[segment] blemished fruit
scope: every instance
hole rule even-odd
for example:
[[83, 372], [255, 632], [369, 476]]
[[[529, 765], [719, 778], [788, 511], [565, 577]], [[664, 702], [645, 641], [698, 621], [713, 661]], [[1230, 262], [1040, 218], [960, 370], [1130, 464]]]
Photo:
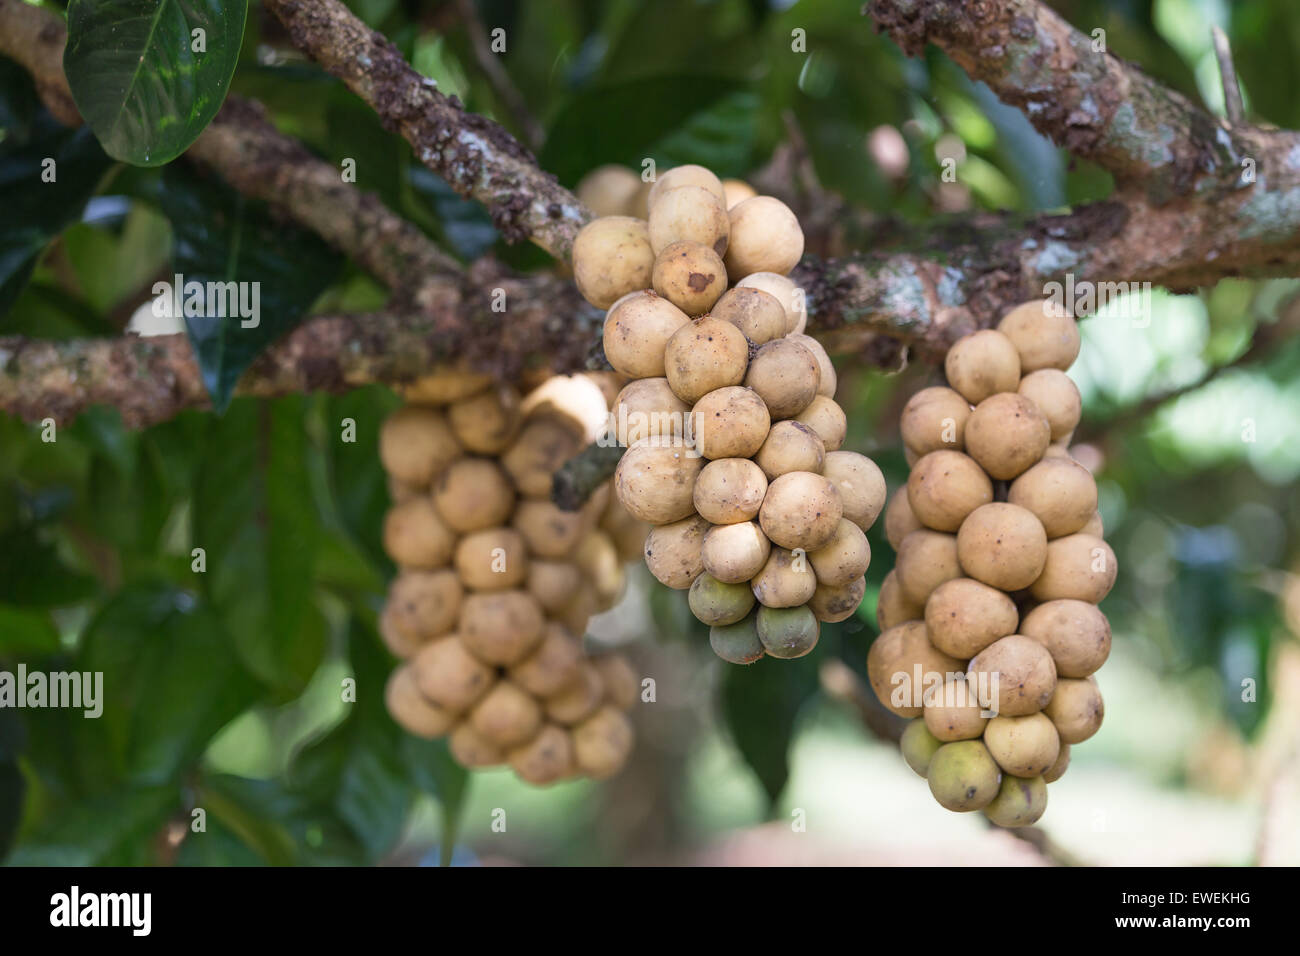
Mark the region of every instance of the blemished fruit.
[[[882, 630], [867, 659], [872, 690], [887, 708], [914, 719], [900, 745], [910, 765], [928, 773], [934, 798], [951, 810], [971, 810], [981, 803], [990, 822], [1007, 827], [1033, 825], [1046, 809], [1047, 786], [1061, 778], [1070, 762], [1070, 747], [1091, 737], [1101, 724], [1105, 708], [1094, 676], [1109, 656], [1112, 632], [1098, 604], [1113, 588], [1117, 573], [1114, 553], [1103, 539], [1096, 480], [1067, 447], [1082, 413], [1079, 390], [1065, 373], [1079, 354], [1080, 339], [1074, 318], [1044, 300], [1012, 308], [995, 328], [969, 334], [951, 346], [945, 361], [946, 384], [921, 389], [904, 406], [899, 427], [910, 472], [906, 486], [894, 491], [885, 513], [885, 531], [898, 557], [877, 594], [877, 621]], [[905, 693], [923, 672], [937, 671], [936, 657], [951, 658], [954, 676], [932, 685], [935, 695], [967, 684], [977, 699], [962, 706], [927, 698], [922, 712]], [[952, 769], [954, 753], [994, 774]], [[822, 472], [832, 478], [836, 465], [830, 453]], [[994, 796], [986, 786], [1001, 776]]]
[[574, 278], [580, 292], [587, 301], [598, 308], [608, 308], [627, 293], [649, 286], [656, 254], [651, 245], [649, 229], [644, 221], [626, 216], [609, 216], [591, 221], [580, 230], [574, 241]]
[[932, 795], [944, 808], [957, 812], [968, 812], [982, 809], [993, 801], [999, 791], [999, 770], [984, 743], [979, 740], [965, 740], [945, 744], [936, 751], [929, 762], [926, 775]]
[[1044, 776], [1029, 778], [1020, 777], [1005, 773], [1002, 777], [997, 794], [992, 801], [983, 808], [983, 813], [993, 823], [999, 826], [1011, 828], [1031, 825], [1041, 818], [1046, 809], [1048, 796], [1047, 781]]
[[605, 776], [616, 772], [630, 754], [631, 729], [622, 713], [637, 702], [640, 678], [620, 654], [589, 658], [580, 639], [590, 614], [614, 605], [623, 591], [623, 561], [640, 556], [648, 529], [616, 501], [605, 482], [578, 512], [564, 512], [549, 500], [555, 471], [606, 428], [609, 403], [618, 395], [620, 383], [592, 376], [552, 377], [526, 396], [463, 376], [453, 383], [423, 382], [408, 392], [447, 409], [412, 405], [393, 414], [384, 425], [380, 450], [396, 501], [385, 519], [384, 545], [400, 567], [380, 617], [380, 632], [390, 651], [406, 661], [393, 671], [385, 691], [386, 706], [397, 724], [423, 738], [447, 737], [451, 757], [467, 768], [509, 765], [523, 781], [541, 786], [578, 774]]
[[[761, 656], [795, 656], [812, 648], [821, 623], [847, 620], [866, 594], [870, 551], [864, 534], [880, 516], [886, 499], [885, 477], [870, 459], [842, 448], [849, 433], [847, 415], [834, 398], [838, 378], [826, 350], [805, 332], [808, 316], [805, 293], [788, 274], [802, 257], [804, 238], [796, 217], [783, 203], [736, 182], [723, 183], [703, 166], [684, 166], [662, 172], [647, 194], [647, 240], [655, 258], [648, 280], [608, 303], [603, 338], [605, 356], [616, 373], [632, 380], [620, 383], [611, 432], [625, 448], [612, 487], [631, 519], [655, 526], [644, 539], [645, 563], [660, 583], [689, 593], [687, 600], [696, 617], [711, 627], [710, 643], [723, 659], [747, 664]], [[560, 560], [569, 547], [547, 554], [543, 534], [550, 521], [567, 537], [586, 533], [534, 508], [513, 522], [535, 559]], [[614, 255], [593, 228], [593, 240], [575, 249], [574, 273], [602, 277], [618, 272], [621, 263], [577, 260]], [[606, 183], [624, 211], [634, 190], [628, 177], [604, 170], [586, 186], [595, 198]], [[556, 604], [555, 585], [563, 575], [549, 570], [535, 574], [538, 599]], [[773, 643], [765, 652], [755, 623], [766, 609], [764, 633]], [[579, 606], [570, 625], [586, 620]]]

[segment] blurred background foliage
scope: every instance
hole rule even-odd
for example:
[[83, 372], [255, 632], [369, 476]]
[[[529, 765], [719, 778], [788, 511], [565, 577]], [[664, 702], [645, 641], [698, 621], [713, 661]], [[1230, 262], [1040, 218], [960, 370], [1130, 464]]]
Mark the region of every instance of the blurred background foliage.
[[[391, 567], [378, 544], [387, 493], [375, 450], [378, 424], [397, 401], [386, 388], [270, 401], [229, 398], [234, 381], [259, 348], [312, 311], [378, 307], [385, 290], [313, 238], [183, 163], [142, 170], [111, 164], [88, 133], [59, 129], [14, 63], [0, 61], [0, 332], [58, 339], [119, 333], [171, 273], [255, 275], [275, 299], [257, 340], [189, 330], [222, 415], [192, 412], [137, 434], [99, 408], [56, 433], [0, 417], [0, 669], [105, 671], [104, 714], [0, 709], [0, 855], [15, 863], [314, 864], [499, 860], [576, 863], [659, 861], [995, 862], [1029, 850], [971, 819], [938, 810], [889, 745], [870, 733], [832, 675], [836, 660], [860, 676], [874, 633], [874, 595], [893, 558], [878, 526], [867, 597], [856, 619], [828, 628], [810, 658], [738, 668], [719, 664], [681, 598], [636, 574], [623, 608], [592, 623], [591, 641], [632, 644], [641, 672], [656, 678], [659, 702], [641, 707], [634, 764], [613, 782], [527, 790], [506, 771], [465, 776], [442, 748], [399, 732], [381, 705], [389, 660], [373, 629]], [[1102, 678], [1109, 714], [1100, 735], [1081, 748], [1042, 825], [1060, 845], [1093, 862], [1300, 861], [1295, 731], [1300, 724], [1300, 490], [1299, 283], [1238, 281], [1193, 295], [1152, 294], [1149, 324], [1126, 319], [1122, 302], [1083, 323], [1085, 347], [1073, 372], [1086, 398], [1078, 454], [1097, 474], [1107, 535], [1120, 558], [1121, 580], [1105, 604], [1117, 637]], [[483, 25], [506, 29], [505, 67], [546, 133], [539, 159], [568, 186], [600, 163], [706, 163], [724, 176], [752, 175], [797, 128], [822, 187], [865, 209], [912, 222], [978, 208], [1056, 209], [1107, 194], [1108, 176], [1061, 153], [936, 51], [910, 61], [839, 0], [484, 0], [475, 5]], [[266, 102], [276, 124], [328, 160], [356, 159], [359, 182], [466, 260], [490, 251], [522, 269], [550, 267], [537, 249], [504, 247], [483, 210], [456, 197], [338, 83], [303, 58], [254, 3], [232, 89]], [[1300, 127], [1300, 5], [1279, 0], [1060, 0], [1052, 4], [1084, 32], [1102, 29], [1109, 49], [1219, 113], [1223, 110], [1209, 28], [1229, 31], [1251, 116], [1281, 126]], [[478, 65], [459, 2], [352, 0], [351, 7], [448, 93], [519, 132]], [[895, 424], [903, 401], [937, 374], [924, 366], [887, 376], [840, 356], [840, 400], [850, 412], [850, 447], [873, 455], [895, 489], [906, 476]], [[28, 188], [35, 163], [60, 157], [58, 198]], [[900, 166], [872, 147], [881, 130], [900, 132], [907, 151]], [[808, 835], [790, 835], [794, 808], [808, 813]], [[492, 809], [508, 809], [507, 832], [490, 831]], [[957, 183], [939, 181], [943, 159], [956, 160]], [[206, 833], [191, 833], [194, 808], [205, 811]], [[806, 31], [806, 51], [791, 52], [794, 29]], [[340, 700], [347, 679], [356, 681], [356, 704]]]

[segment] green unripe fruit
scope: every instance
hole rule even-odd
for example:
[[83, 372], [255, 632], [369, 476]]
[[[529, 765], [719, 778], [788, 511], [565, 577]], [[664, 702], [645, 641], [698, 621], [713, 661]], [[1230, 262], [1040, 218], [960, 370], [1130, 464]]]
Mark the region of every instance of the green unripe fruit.
[[702, 622], [711, 626], [730, 625], [742, 620], [752, 609], [755, 599], [748, 583], [726, 584], [706, 573], [702, 573], [691, 585], [688, 601], [693, 614]]
[[967, 812], [981, 809], [989, 804], [998, 794], [999, 782], [999, 768], [983, 742], [979, 740], [968, 740], [946, 744], [936, 751], [927, 769], [927, 781], [936, 800], [947, 809], [958, 812]]
[[983, 810], [986, 817], [996, 825], [1004, 827], [1016, 827], [1032, 825], [1044, 814], [1047, 803], [1047, 786], [1043, 777], [1024, 778], [1005, 774], [1002, 779], [997, 795]]
[[760, 607], [756, 617], [756, 628], [758, 637], [767, 653], [772, 656], [783, 659], [792, 659], [806, 655], [816, 646], [819, 636], [820, 623], [807, 605], [789, 608], [778, 608]]
[[755, 617], [751, 615], [736, 623], [728, 625], [715, 626], [710, 629], [710, 645], [715, 654], [725, 661], [735, 664], [752, 664], [764, 655], [764, 648], [757, 635]]
[[901, 753], [908, 766], [920, 776], [925, 777], [930, 763], [934, 755], [944, 744], [930, 732], [923, 719], [917, 718], [910, 721], [901, 736], [899, 743]]

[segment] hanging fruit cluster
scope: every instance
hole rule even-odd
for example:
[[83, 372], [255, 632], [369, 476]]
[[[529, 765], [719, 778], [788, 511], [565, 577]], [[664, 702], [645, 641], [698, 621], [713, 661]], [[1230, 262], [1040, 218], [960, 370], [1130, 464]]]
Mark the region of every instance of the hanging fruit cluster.
[[911, 468], [907, 484], [891, 498], [885, 517], [886, 535], [897, 553], [896, 565], [883, 582], [877, 610], [881, 633], [870, 650], [867, 675], [883, 706], [911, 721], [901, 739], [902, 754], [942, 806], [955, 811], [980, 811], [1002, 827], [1033, 824], [1045, 811], [1048, 785], [1066, 772], [1072, 746], [1090, 738], [1101, 725], [1104, 709], [1094, 674], [1106, 660], [1112, 639], [1108, 621], [1097, 605], [1109, 592], [1118, 574], [1114, 554], [1103, 540], [1094, 478], [1069, 455], [1068, 444], [1082, 412], [1079, 391], [1067, 374], [1081, 344], [1075, 321], [1046, 302], [1035, 301], [1014, 308], [995, 329], [969, 334], [951, 347], [944, 364], [948, 386], [922, 389], [906, 405], [899, 425]]
[[884, 506], [886, 483], [872, 460], [844, 449], [846, 414], [835, 402], [836, 372], [821, 344], [804, 334], [807, 317], [803, 294], [788, 275], [803, 254], [804, 238], [796, 216], [779, 200], [723, 183], [705, 167], [690, 165], [667, 170], [642, 194], [623, 176], [608, 171], [586, 189], [611, 209], [638, 209], [643, 198], [646, 218], [611, 214], [587, 224], [574, 241], [574, 279], [586, 300], [607, 311], [602, 338], [606, 357], [614, 370], [631, 379], [615, 400], [618, 440], [627, 447], [614, 478], [617, 496], [631, 514], [655, 526], [645, 544], [646, 564], [657, 579], [673, 589], [689, 589], [689, 605], [697, 618], [711, 627], [711, 646], [723, 660], [748, 664], [765, 655], [790, 659], [809, 653], [818, 640], [821, 622], [839, 622], [852, 615], [863, 597], [870, 551], [865, 534]]
[[390, 650], [404, 662], [391, 675], [386, 694], [389, 713], [409, 732], [427, 738], [448, 736], [451, 754], [467, 768], [508, 764], [522, 780], [541, 785], [579, 774], [604, 778], [620, 769], [633, 745], [632, 727], [625, 713], [639, 696], [639, 681], [626, 660], [615, 653], [588, 657], [581, 640], [591, 614], [614, 606], [624, 587], [624, 562], [638, 557], [647, 530], [617, 503], [606, 482], [578, 513], [561, 511], [550, 500], [553, 473], [605, 427], [614, 376], [554, 377], [523, 398], [510, 386], [492, 386], [480, 376], [444, 373], [419, 381], [404, 392], [409, 403], [384, 421], [379, 447], [393, 502], [384, 524], [384, 547], [398, 567], [381, 619], [381, 632]]

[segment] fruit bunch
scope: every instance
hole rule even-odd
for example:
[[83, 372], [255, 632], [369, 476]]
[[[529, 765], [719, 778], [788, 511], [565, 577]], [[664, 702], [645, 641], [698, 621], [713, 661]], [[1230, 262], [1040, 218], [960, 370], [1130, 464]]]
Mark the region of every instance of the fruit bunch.
[[625, 713], [636, 700], [640, 682], [620, 655], [586, 656], [581, 639], [591, 614], [614, 606], [624, 589], [624, 562], [637, 558], [647, 529], [623, 510], [605, 483], [579, 512], [563, 512], [549, 501], [553, 473], [605, 427], [614, 376], [554, 377], [522, 398], [511, 386], [493, 386], [479, 376], [442, 374], [407, 388], [408, 403], [385, 420], [380, 437], [381, 462], [388, 473], [393, 504], [384, 523], [384, 545], [398, 568], [379, 625], [386, 644], [403, 662], [392, 674], [385, 693], [390, 714], [406, 730], [428, 739], [448, 735], [451, 754], [465, 767], [508, 765], [525, 781], [541, 785], [577, 774], [603, 778], [620, 769], [632, 747], [632, 728]]
[[942, 806], [955, 811], [981, 810], [998, 826], [1032, 825], [1046, 809], [1046, 785], [1060, 778], [1068, 766], [1071, 746], [1092, 737], [1101, 724], [1104, 707], [1094, 676], [1109, 654], [1112, 632], [1098, 604], [1112, 588], [1117, 571], [1114, 554], [1103, 540], [1094, 478], [1067, 450], [1081, 412], [1080, 394], [1066, 372], [1077, 356], [1080, 342], [1074, 319], [1038, 300], [1009, 311], [995, 330], [981, 330], [954, 343], [944, 362], [948, 387], [929, 387], [914, 395], [902, 412], [900, 429], [911, 469], [906, 486], [893, 494], [885, 515], [886, 534], [898, 557], [882, 585], [878, 606], [880, 632], [868, 655], [868, 679], [883, 706], [911, 721], [901, 739], [902, 754]]
[[836, 373], [822, 345], [804, 333], [807, 318], [803, 293], [787, 275], [803, 255], [803, 235], [795, 215], [776, 198], [752, 195], [731, 203], [720, 179], [706, 168], [689, 164], [666, 171], [645, 193], [646, 219], [611, 214], [584, 226], [573, 244], [573, 277], [586, 300], [607, 311], [603, 332], [604, 354], [615, 371], [631, 379], [615, 399], [616, 440], [627, 447], [615, 474], [616, 495], [632, 515], [655, 526], [645, 543], [646, 564], [657, 579], [672, 589], [688, 589], [692, 613], [711, 628], [711, 646], [723, 660], [748, 664], [765, 655], [792, 659], [808, 653], [818, 641], [821, 622], [841, 622], [854, 612], [863, 596], [870, 551], [865, 534], [884, 506], [885, 481], [873, 461], [841, 449], [848, 428], [844, 411], [835, 403]]

